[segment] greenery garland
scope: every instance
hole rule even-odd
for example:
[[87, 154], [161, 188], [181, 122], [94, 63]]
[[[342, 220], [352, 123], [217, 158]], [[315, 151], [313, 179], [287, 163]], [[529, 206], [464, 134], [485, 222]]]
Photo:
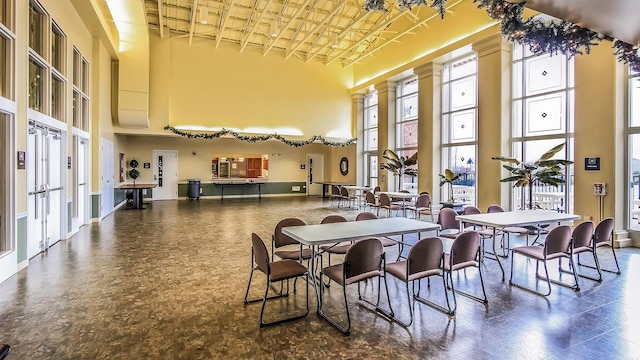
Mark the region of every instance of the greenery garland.
[[[501, 23], [501, 32], [508, 40], [528, 45], [531, 52], [535, 54], [550, 53], [555, 54], [559, 52], [569, 57], [590, 52], [592, 46], [596, 46], [603, 41], [615, 41], [612, 37], [599, 33], [564, 20], [555, 20], [547, 23], [536, 17], [532, 17], [524, 21], [523, 17], [524, 3], [511, 3], [504, 0], [474, 0], [474, 3], [479, 3], [478, 8], [485, 10], [491, 19]], [[640, 58], [639, 54], [640, 47], [616, 39], [614, 44], [615, 54], [619, 61], [629, 65], [632, 71], [640, 72]]]
[[273, 139], [278, 140], [289, 146], [296, 147], [300, 147], [314, 143], [320, 143], [332, 147], [344, 147], [352, 144], [356, 142], [358, 138], [353, 138], [343, 142], [328, 141], [325, 137], [319, 135], [315, 135], [307, 140], [290, 140], [279, 134], [269, 134], [250, 136], [242, 135], [234, 131], [222, 128], [222, 130], [213, 132], [201, 133], [183, 132], [167, 124], [163, 129], [171, 131], [175, 134], [192, 139], [217, 139], [223, 136], [228, 135], [232, 136], [239, 140], [251, 143], [254, 143], [260, 141], [265, 141]]

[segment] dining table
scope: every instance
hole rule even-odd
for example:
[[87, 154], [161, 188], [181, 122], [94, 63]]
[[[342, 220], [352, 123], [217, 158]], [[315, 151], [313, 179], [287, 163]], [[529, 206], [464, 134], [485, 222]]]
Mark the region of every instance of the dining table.
[[389, 196], [392, 200], [395, 199], [400, 199], [402, 200], [402, 204], [403, 216], [406, 217], [406, 210], [407, 206], [406, 201], [408, 199], [412, 199], [416, 198], [420, 196], [420, 194], [415, 193], [397, 192], [381, 191], [377, 194], [383, 193]]
[[310, 275], [316, 293], [316, 297], [319, 305], [321, 301], [318, 286], [318, 279], [315, 274], [316, 258], [320, 253], [320, 246], [348, 241], [355, 241], [372, 237], [377, 237], [403, 235], [402, 242], [405, 234], [418, 233], [418, 238], [421, 232], [437, 231], [441, 228], [438, 224], [400, 217], [391, 218], [375, 219], [371, 220], [297, 226], [284, 227], [281, 232], [304, 245], [310, 246], [312, 250]]
[[341, 187], [343, 187], [347, 189], [350, 193], [354, 193], [358, 200], [358, 209], [360, 209], [363, 203], [364, 195], [366, 191], [370, 191], [373, 189], [372, 188], [368, 186], [346, 185], [345, 185]]
[[[496, 234], [498, 230], [508, 227], [519, 227], [539, 225], [545, 225], [555, 223], [559, 223], [581, 219], [579, 215], [558, 212], [554, 211], [536, 210], [519, 210], [517, 211], [510, 211], [456, 216], [456, 220], [460, 221], [461, 225], [464, 223], [469, 223], [494, 229], [493, 230], [493, 242], [492, 246], [494, 254], [497, 254], [496, 249]], [[502, 281], [505, 281], [505, 272], [498, 255], [494, 258], [490, 258], [497, 261], [502, 273]]]

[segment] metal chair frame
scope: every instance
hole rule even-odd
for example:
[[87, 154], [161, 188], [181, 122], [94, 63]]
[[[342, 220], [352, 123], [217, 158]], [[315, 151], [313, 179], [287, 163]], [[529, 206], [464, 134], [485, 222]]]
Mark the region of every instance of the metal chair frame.
[[[386, 279], [385, 266], [385, 254], [382, 250], [382, 245], [378, 238], [370, 238], [361, 240], [354, 244], [349, 250], [345, 256], [345, 260], [342, 264], [343, 268], [342, 275], [343, 294], [347, 318], [347, 322], [346, 327], [340, 324], [325, 313], [323, 309], [324, 304], [323, 295], [323, 289], [319, 289], [320, 300], [318, 306], [318, 314], [343, 333], [348, 336], [350, 335], [351, 323], [351, 318], [349, 310], [347, 292], [346, 290], [347, 286], [353, 284], [347, 282], [351, 279], [347, 277], [351, 264], [349, 252], [356, 247], [368, 246], [371, 241], [378, 242], [380, 249], [380, 258], [378, 268], [378, 274], [361, 278], [355, 282], [358, 287], [358, 299], [366, 303], [375, 307], [375, 311], [391, 319], [394, 315], [392, 309], [387, 311], [379, 307], [381, 290], [381, 284], [380, 277], [384, 281], [388, 304], [391, 303]], [[374, 277], [378, 277], [378, 290], [376, 304], [362, 297], [360, 286], [360, 282]], [[320, 273], [320, 283], [323, 284], [324, 268]], [[361, 274], [354, 274], [352, 277], [357, 276]]]
[[[295, 315], [269, 322], [264, 321], [264, 314], [267, 300], [277, 299], [289, 296], [289, 279], [304, 276], [307, 284], [309, 283], [309, 272], [307, 268], [304, 273], [291, 275], [275, 281], [286, 281], [287, 285], [286, 287], [287, 291], [284, 294], [282, 286], [279, 293], [274, 289], [273, 282], [271, 278], [271, 269], [274, 264], [280, 262], [293, 262], [303, 267], [304, 266], [293, 260], [280, 260], [276, 262], [270, 261], [268, 254], [267, 249], [262, 240], [257, 234], [252, 233], [252, 267], [244, 300], [245, 305], [256, 302], [262, 301], [262, 306], [260, 316], [260, 326], [261, 328], [279, 324], [300, 319], [307, 316], [309, 312], [309, 293], [308, 284], [305, 289], [306, 297], [306, 311], [302, 314]], [[255, 269], [266, 274], [266, 284], [263, 298], [249, 299], [248, 297]], [[256, 256], [256, 246], [262, 246], [267, 258], [263, 259], [266, 263], [266, 272], [259, 268], [258, 262]], [[269, 289], [273, 289], [276, 295], [269, 296]], [[295, 285], [293, 292], [296, 292]]]
[[[578, 265], [597, 270], [599, 275], [598, 278], [585, 275], [580, 275], [583, 277], [600, 282], [602, 281], [602, 271], [620, 275], [621, 272], [614, 247], [610, 240], [613, 238], [614, 218], [609, 217], [600, 221], [596, 227], [591, 242], [591, 251], [594, 257], [595, 262], [595, 266], [593, 266], [581, 263], [578, 255]], [[597, 254], [598, 247], [604, 246], [609, 245], [611, 248], [616, 267], [616, 270], [605, 269], [601, 267]]]
[[[453, 295], [454, 307], [451, 312], [451, 315], [455, 315], [455, 311], [457, 310], [457, 304], [456, 293], [486, 305], [488, 302], [482, 272], [482, 266], [480, 262], [480, 250], [481, 252], [480, 235], [475, 231], [467, 231], [459, 235], [455, 239], [451, 247], [451, 251], [448, 257], [449, 262], [448, 265], [449, 269], [447, 271], [445, 264], [447, 257], [445, 253], [443, 264], [443, 271], [448, 277], [448, 284], [450, 281], [450, 285]], [[477, 267], [479, 272], [480, 281], [483, 294], [483, 298], [455, 289], [453, 279], [453, 272], [465, 269], [469, 267]], [[470, 241], [476, 250], [474, 256], [467, 259], [460, 259], [456, 253], [457, 243], [462, 242], [463, 241]], [[466, 263], [468, 264], [461, 267], [455, 268], [460, 263]]]
[[[545, 240], [544, 247], [542, 248], [543, 254], [542, 259], [530, 256], [520, 250], [526, 248], [530, 248], [535, 246], [529, 246], [517, 247], [512, 249], [511, 268], [509, 284], [516, 287], [529, 291], [541, 296], [545, 297], [551, 294], [551, 283], [571, 288], [576, 291], [580, 290], [578, 277], [574, 265], [572, 248], [571, 243], [571, 228], [567, 225], [560, 225], [549, 232]], [[546, 293], [541, 292], [529, 287], [515, 283], [513, 280], [513, 271], [515, 254], [519, 254], [531, 259], [536, 260], [536, 270], [535, 274], [537, 279], [546, 280], [548, 289]], [[575, 285], [565, 283], [559, 280], [551, 279], [549, 276], [547, 263], [549, 260], [568, 258], [570, 262], [570, 269], [575, 281]], [[561, 242], [565, 237], [568, 238], [566, 246], [563, 246], [557, 251], [549, 253], [550, 242]], [[545, 272], [545, 276], [539, 275], [539, 264], [542, 260]], [[559, 266], [561, 265], [559, 259]], [[540, 248], [536, 246], [534, 248]], [[550, 244], [554, 246], [555, 244]]]

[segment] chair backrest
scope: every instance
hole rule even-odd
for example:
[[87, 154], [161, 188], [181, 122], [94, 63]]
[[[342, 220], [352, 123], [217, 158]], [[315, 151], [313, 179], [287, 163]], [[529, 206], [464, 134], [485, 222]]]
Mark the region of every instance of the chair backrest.
[[270, 271], [269, 258], [268, 252], [266, 247], [260, 236], [255, 233], [252, 233], [252, 249], [255, 262], [257, 266], [257, 269], [268, 275]]
[[381, 268], [381, 264], [383, 253], [383, 247], [381, 241], [377, 238], [368, 238], [356, 242], [349, 247], [345, 256], [343, 265], [345, 279], [348, 279], [369, 273], [379, 271]]
[[380, 206], [390, 206], [391, 202], [390, 198], [387, 194], [381, 193], [379, 196]]
[[443, 253], [443, 244], [439, 237], [428, 237], [419, 240], [411, 247], [407, 257], [408, 271], [408, 275], [415, 274], [417, 273], [441, 268], [442, 257]]
[[285, 218], [277, 223], [274, 231], [273, 238], [273, 244], [275, 248], [287, 245], [295, 244], [299, 244], [298, 241], [282, 233], [282, 228], [290, 226], [303, 226], [307, 224], [303, 220], [296, 218]]
[[373, 191], [374, 194], [380, 191], [381, 191], [381, 190], [380, 186], [376, 186]]
[[340, 215], [329, 215], [322, 219], [321, 224], [339, 223], [344, 222], [348, 222], [348, 220], [344, 217]]
[[416, 200], [415, 206], [418, 207], [424, 207], [429, 208], [431, 204], [431, 199], [429, 194], [427, 193], [422, 193]]
[[424, 194], [430, 195], [430, 193], [426, 191], [423, 191], [418, 194], [420, 195], [426, 195]]
[[[477, 207], [473, 206], [466, 206], [463, 210], [463, 215], [470, 215], [477, 214], [481, 214], [481, 212]], [[470, 226], [474, 226], [475, 228], [475, 224], [471, 224], [464, 222], [463, 223], [463, 227], [465, 228]]]
[[610, 241], [612, 234], [614, 226], [614, 217], [608, 217], [599, 222], [595, 229], [594, 236], [594, 245], [602, 242], [606, 242]]
[[504, 209], [499, 205], [493, 204], [495, 205], [490, 205], [488, 208], [487, 213], [491, 213], [504, 212]]
[[360, 212], [356, 217], [355, 221], [369, 220], [378, 219], [378, 217], [376, 214], [369, 212]]
[[370, 191], [366, 191], [365, 194], [365, 200], [367, 204], [374, 205], [376, 204], [376, 199], [374, 194]]
[[349, 197], [349, 192], [347, 188], [345, 187], [341, 187], [340, 190], [340, 195], [343, 197]]
[[454, 218], [458, 215], [453, 209], [449, 208], [442, 208], [439, 213], [437, 222], [440, 226], [442, 230], [450, 229], [454, 229], [458, 230], [460, 227], [460, 222]]
[[594, 234], [594, 225], [592, 221], [584, 221], [576, 226], [572, 232], [573, 244], [574, 248], [586, 247], [590, 245], [592, 239]]
[[336, 185], [332, 185], [332, 195], [336, 196], [340, 196], [341, 194], [341, 189], [340, 187]]
[[568, 253], [571, 241], [571, 228], [567, 225], [561, 225], [554, 228], [546, 235], [544, 247], [545, 247], [545, 254], [549, 255], [561, 253]]
[[467, 231], [457, 236], [451, 247], [449, 260], [451, 268], [458, 264], [467, 263], [471, 264], [476, 262], [476, 259], [478, 254], [480, 242], [480, 235], [475, 231]]

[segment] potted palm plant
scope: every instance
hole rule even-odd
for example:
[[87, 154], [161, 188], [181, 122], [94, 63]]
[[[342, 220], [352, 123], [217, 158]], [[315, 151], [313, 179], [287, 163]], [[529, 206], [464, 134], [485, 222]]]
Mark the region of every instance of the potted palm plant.
[[534, 209], [533, 196], [533, 186], [536, 182], [542, 184], [550, 185], [555, 187], [566, 182], [563, 176], [564, 172], [562, 166], [573, 164], [573, 161], [562, 159], [550, 159], [564, 148], [565, 144], [563, 143], [552, 148], [543, 154], [539, 159], [534, 162], [521, 162], [513, 157], [497, 156], [491, 158], [503, 162], [503, 168], [509, 171], [511, 175], [500, 180], [502, 182], [514, 182], [513, 187], [528, 187], [528, 200], [527, 209]]
[[389, 149], [385, 149], [382, 155], [386, 160], [387, 158], [387, 163], [382, 163], [383, 167], [393, 174], [394, 176], [398, 178], [397, 185], [398, 183], [398, 192], [402, 187], [402, 175], [417, 176], [417, 169], [411, 166], [417, 165], [417, 152], [409, 157], [402, 156], [398, 156], [396, 153]]
[[453, 171], [449, 169], [445, 169], [445, 172], [443, 176], [443, 174], [439, 174], [440, 177], [440, 181], [439, 185], [442, 186], [446, 184], [449, 184], [449, 194], [448, 201], [450, 202], [454, 202], [453, 189], [453, 183], [461, 178], [461, 174], [459, 173], [457, 174], [453, 172]]

